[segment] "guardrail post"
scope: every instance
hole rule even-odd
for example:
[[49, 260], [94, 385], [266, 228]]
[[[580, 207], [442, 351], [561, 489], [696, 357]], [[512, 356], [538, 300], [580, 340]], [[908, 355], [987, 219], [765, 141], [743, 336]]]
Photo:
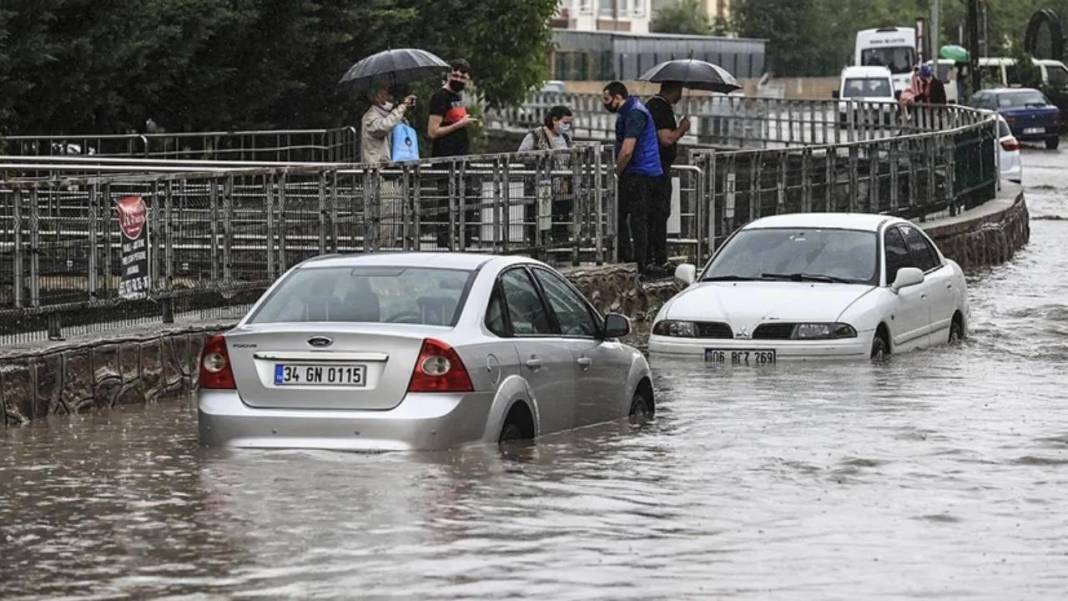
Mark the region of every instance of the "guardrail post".
[[448, 249], [451, 253], [456, 251], [456, 223], [457, 212], [459, 208], [456, 197], [457, 184], [456, 179], [456, 161], [450, 161], [448, 171], [448, 183], [447, 187], [448, 193]]
[[326, 194], [326, 182], [327, 172], [319, 172], [317, 186], [318, 214], [318, 254], [322, 255], [326, 253], [327, 223]]
[[891, 139], [888, 146], [888, 156], [890, 168], [889, 178], [890, 176], [890, 211], [896, 214], [899, 204], [899, 143], [896, 139]]
[[955, 193], [955, 142], [956, 138], [951, 134], [943, 134], [942, 141], [942, 151], [941, 153], [944, 158], [944, 166], [945, 174], [943, 186], [945, 202], [949, 208], [950, 216], [956, 216], [959, 212], [959, 208], [956, 202]]
[[22, 199], [23, 193], [21, 188], [15, 188], [13, 195], [13, 260], [14, 300], [14, 308], [22, 308], [24, 301], [24, 263], [22, 211]]
[[849, 189], [847, 202], [848, 212], [856, 212], [856, 203], [859, 192], [858, 163], [858, 147], [855, 143], [849, 145], [848, 152], [849, 184]]
[[165, 261], [164, 267], [165, 271], [165, 290], [170, 291], [173, 287], [174, 264], [173, 249], [173, 215], [172, 211], [173, 199], [173, 180], [167, 180], [166, 185], [165, 196], [164, 200], [165, 204], [164, 231], [165, 241], [164, 239], [165, 247], [164, 249]]
[[97, 230], [98, 226], [98, 184], [94, 182], [90, 186], [88, 192], [88, 239], [88, 291], [88, 300], [93, 301], [97, 298], [98, 275], [98, 234]]
[[868, 182], [869, 190], [867, 211], [873, 213], [879, 212], [880, 187], [879, 178], [880, 167], [879, 163], [880, 157], [879, 146], [879, 142], [873, 141], [866, 146], [867, 156], [869, 164], [868, 177]]
[[335, 253], [339, 252], [339, 236], [338, 213], [338, 171], [335, 169], [330, 172], [330, 193], [329, 197], [330, 227], [330, 243], [331, 251]]
[[[570, 188], [571, 219], [567, 226], [572, 249], [571, 265], [576, 266], [580, 265], [581, 239], [580, 215], [584, 213], [584, 191], [580, 193], [581, 181], [581, 171], [584, 163], [576, 149], [572, 147], [570, 151], [570, 162], [571, 172], [570, 179], [571, 183]], [[589, 152], [584, 152], [582, 156], [587, 156]]]
[[461, 161], [459, 166], [457, 186], [458, 213], [458, 239], [457, 250], [461, 252], [465, 251], [467, 247], [467, 217], [466, 194], [466, 161]]
[[594, 228], [595, 246], [595, 261], [597, 265], [602, 265], [605, 260], [604, 246], [605, 240], [604, 232], [607, 228], [610, 233], [610, 240], [612, 245], [611, 256], [612, 262], [618, 262], [618, 245], [616, 227], [614, 220], [607, 224], [604, 223], [604, 212], [603, 208], [604, 198], [602, 168], [602, 157], [603, 151], [598, 147], [594, 147], [592, 151], [593, 155], [593, 172], [594, 208], [596, 223]]
[[734, 229], [734, 223], [736, 212], [736, 191], [737, 183], [736, 162], [735, 155], [731, 154], [728, 162], [724, 193], [725, 202], [723, 215], [724, 223], [723, 231], [725, 236], [730, 234]]
[[[711, 152], [707, 154], [704, 182], [707, 189], [707, 224], [706, 228], [707, 238], [706, 248], [708, 257], [712, 255], [716, 249], [717, 233], [718, 222], [716, 216], [717, 207], [716, 196], [716, 191], [718, 182], [717, 163], [717, 157], [715, 152]], [[704, 257], [699, 257], [699, 262], [703, 262]]]
[[749, 212], [748, 221], [751, 222], [762, 216], [761, 204], [760, 181], [763, 163], [762, 158], [762, 153], [753, 152], [749, 156], [750, 160], [749, 181]]
[[[287, 235], [286, 194], [287, 176], [285, 172], [276, 175], [274, 179], [277, 185], [277, 203], [279, 215], [278, 222], [278, 268], [277, 272], [279, 276], [286, 271], [288, 267], [287, 258], [287, 246], [288, 240]], [[287, 133], [287, 146], [290, 137]], [[287, 148], [287, 160], [289, 151]]]
[[[938, 134], [928, 134], [924, 140], [925, 156], [927, 168], [927, 193], [924, 199], [924, 204], [932, 203], [937, 201], [937, 196], [936, 192], [937, 188], [936, 157], [937, 152], [936, 145]], [[921, 221], [926, 221], [927, 217], [926, 210], [921, 218]]]
[[223, 214], [222, 218], [223, 230], [223, 254], [222, 258], [223, 274], [223, 281], [228, 285], [232, 280], [232, 248], [234, 232], [233, 219], [233, 199], [234, 179], [234, 175], [228, 175], [224, 182], [223, 201]]
[[776, 214], [784, 214], [786, 211], [786, 194], [788, 181], [787, 174], [787, 164], [789, 160], [789, 151], [783, 151], [778, 154], [778, 161], [776, 183]]
[[503, 164], [501, 172], [502, 182], [502, 191], [501, 200], [504, 216], [503, 214], [502, 248], [505, 255], [510, 251], [511, 215], [512, 209], [510, 191], [511, 186], [510, 173], [510, 159], [506, 156], [503, 160]]
[[801, 159], [801, 181], [802, 189], [801, 208], [802, 212], [812, 212], [812, 147], [807, 147], [802, 150]]
[[493, 191], [492, 198], [493, 230], [492, 239], [494, 252], [500, 252], [501, 228], [501, 215], [500, 198], [501, 200], [500, 162], [500, 158], [495, 158], [493, 164]]
[[210, 279], [213, 286], [218, 286], [219, 233], [218, 181], [213, 178], [208, 180], [209, 190], [210, 218], [210, 225], [211, 233], [209, 265], [210, 263]]
[[29, 221], [30, 241], [29, 257], [30, 261], [30, 305], [35, 308], [40, 306], [40, 293], [39, 266], [40, 246], [39, 207], [38, 188], [34, 186], [31, 190], [30, 219]]
[[272, 178], [272, 174], [263, 174], [263, 181], [267, 228], [266, 236], [267, 242], [267, 279], [273, 281], [275, 278], [275, 254], [276, 248], [275, 231], [274, 208]]

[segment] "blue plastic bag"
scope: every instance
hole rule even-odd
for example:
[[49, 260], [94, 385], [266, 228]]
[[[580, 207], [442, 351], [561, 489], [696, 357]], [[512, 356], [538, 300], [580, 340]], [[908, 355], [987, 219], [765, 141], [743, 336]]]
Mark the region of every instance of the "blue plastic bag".
[[391, 160], [395, 162], [419, 160], [419, 154], [418, 139], [416, 131], [411, 126], [404, 122], [395, 125], [391, 132]]

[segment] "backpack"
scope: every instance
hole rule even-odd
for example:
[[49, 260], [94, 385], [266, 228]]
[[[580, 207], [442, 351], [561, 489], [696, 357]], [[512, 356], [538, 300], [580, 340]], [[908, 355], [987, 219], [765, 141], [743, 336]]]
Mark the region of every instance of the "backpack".
[[396, 162], [418, 160], [420, 159], [417, 133], [412, 127], [405, 122], [401, 122], [394, 126], [391, 132], [391, 161]]

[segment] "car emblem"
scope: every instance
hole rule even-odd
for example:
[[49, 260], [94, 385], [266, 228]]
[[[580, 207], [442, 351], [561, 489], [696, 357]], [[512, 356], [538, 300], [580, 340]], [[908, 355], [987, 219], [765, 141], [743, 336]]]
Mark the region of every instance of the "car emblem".
[[741, 330], [735, 333], [735, 339], [749, 339], [750, 335], [747, 329], [743, 327]]
[[330, 338], [322, 336], [315, 336], [307, 340], [308, 344], [314, 347], [323, 347], [330, 346], [334, 341]]

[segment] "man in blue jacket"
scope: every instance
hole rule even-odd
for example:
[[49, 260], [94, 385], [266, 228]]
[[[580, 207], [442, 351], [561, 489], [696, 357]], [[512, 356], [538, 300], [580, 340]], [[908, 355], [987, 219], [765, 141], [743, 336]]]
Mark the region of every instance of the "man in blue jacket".
[[657, 181], [663, 175], [657, 133], [652, 116], [636, 97], [631, 97], [623, 83], [614, 81], [603, 88], [602, 98], [605, 109], [618, 115], [615, 128], [616, 173], [619, 178], [618, 183], [619, 205], [617, 229], [620, 261], [637, 263], [640, 274], [647, 274], [652, 267], [648, 244], [649, 205], [655, 198]]

